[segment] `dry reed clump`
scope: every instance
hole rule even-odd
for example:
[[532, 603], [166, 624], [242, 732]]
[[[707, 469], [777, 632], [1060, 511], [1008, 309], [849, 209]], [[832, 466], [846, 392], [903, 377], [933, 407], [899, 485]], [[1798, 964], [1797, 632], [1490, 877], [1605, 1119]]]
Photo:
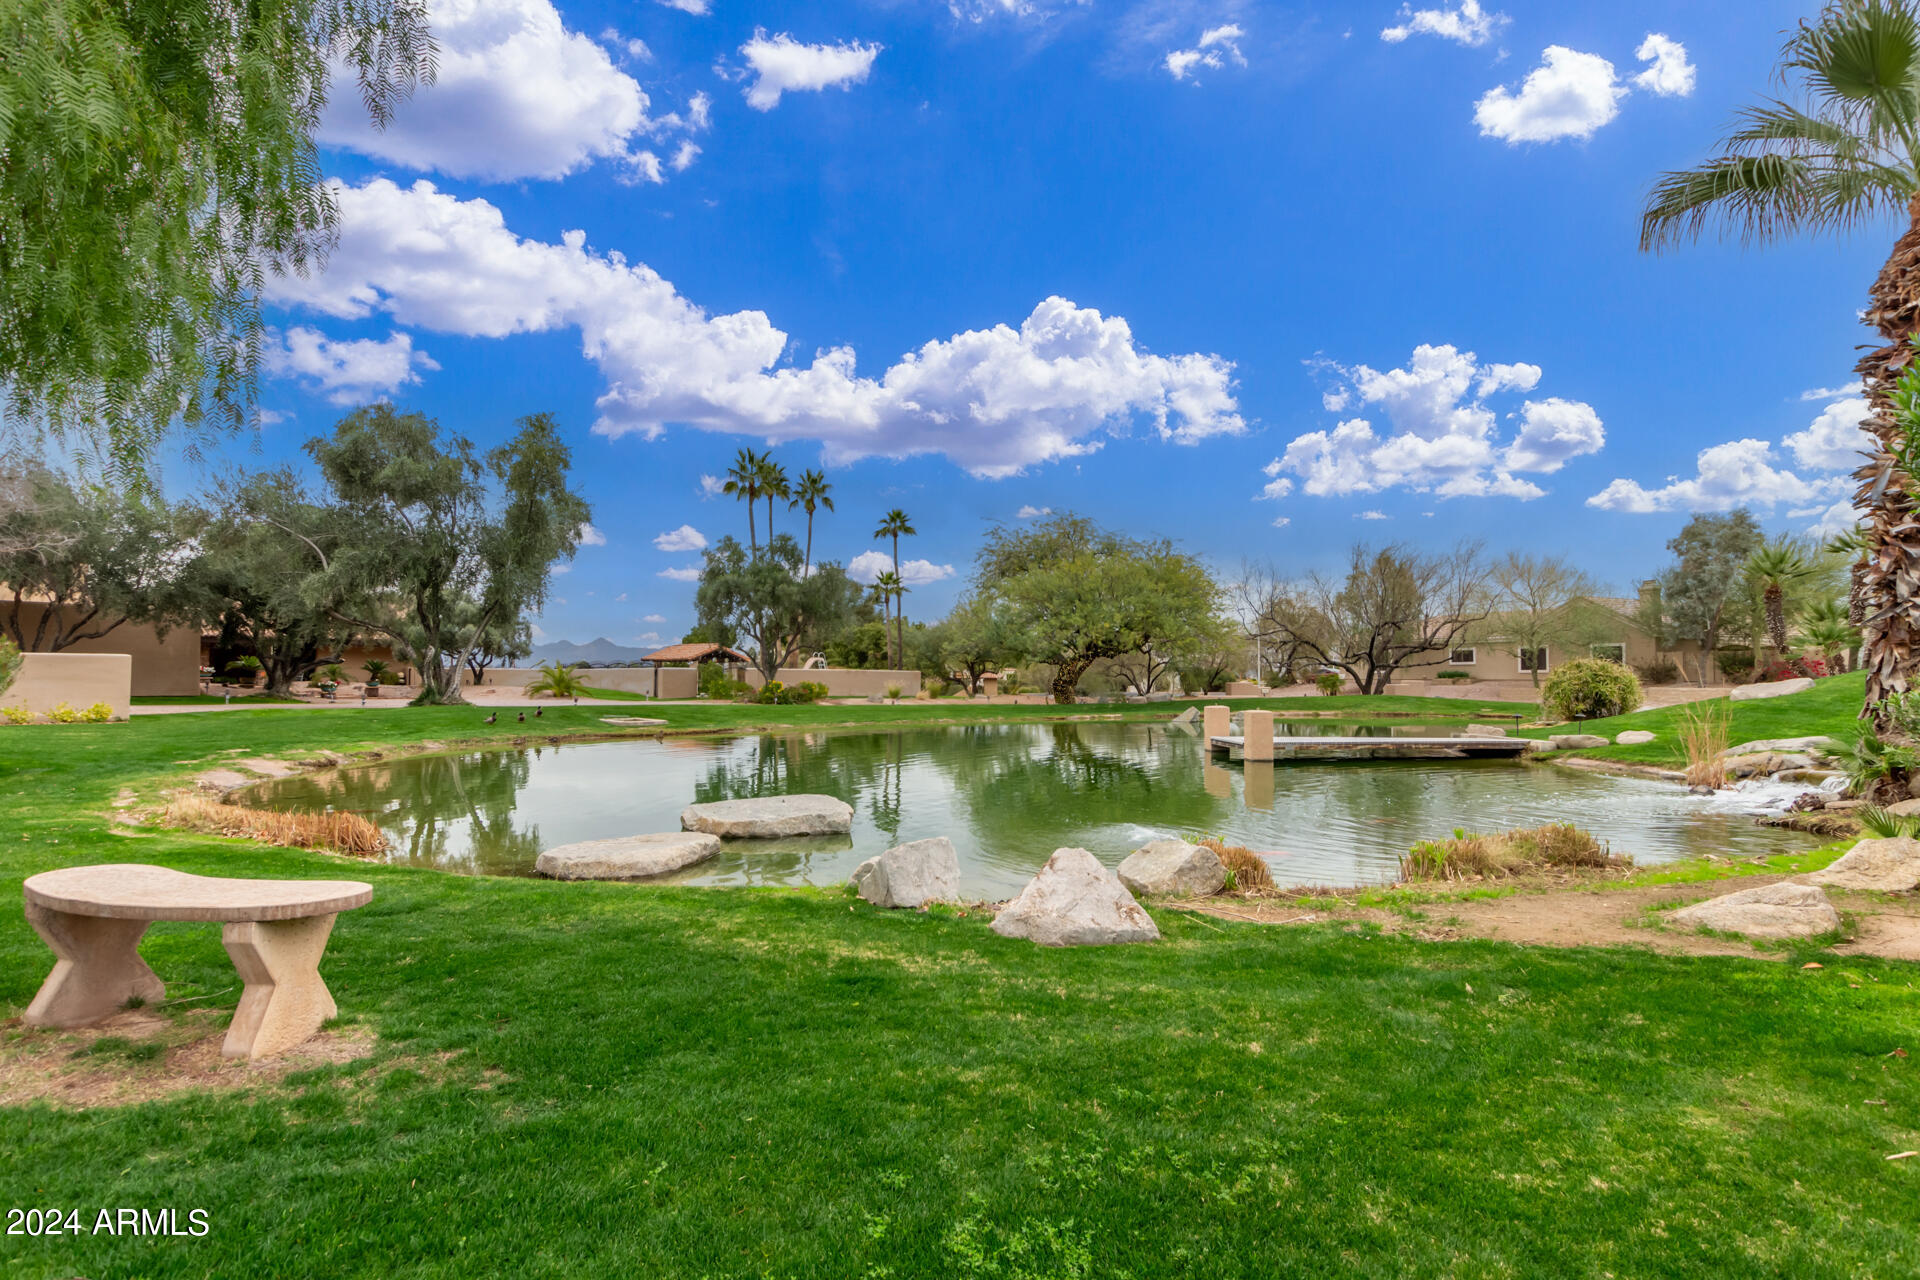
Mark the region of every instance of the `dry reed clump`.
[[1685, 774], [1688, 785], [1720, 788], [1726, 784], [1727, 776], [1722, 754], [1729, 745], [1731, 708], [1728, 702], [1715, 700], [1683, 705], [1678, 712], [1677, 731], [1688, 761]]
[[1200, 846], [1213, 850], [1229, 872], [1232, 890], [1245, 893], [1267, 891], [1275, 887], [1268, 865], [1261, 856], [1246, 847], [1228, 845], [1216, 836], [1199, 841]]
[[1591, 834], [1571, 824], [1550, 824], [1536, 828], [1515, 830], [1502, 834], [1484, 835], [1456, 830], [1452, 838], [1418, 843], [1401, 860], [1401, 880], [1430, 880], [1497, 879], [1552, 869], [1603, 868], [1611, 869], [1631, 867], [1631, 857], [1613, 854]]
[[171, 802], [164, 814], [164, 826], [254, 840], [272, 845], [317, 849], [358, 857], [375, 857], [387, 849], [387, 840], [376, 825], [360, 815], [348, 812], [292, 813], [249, 808], [198, 797], [184, 797]]

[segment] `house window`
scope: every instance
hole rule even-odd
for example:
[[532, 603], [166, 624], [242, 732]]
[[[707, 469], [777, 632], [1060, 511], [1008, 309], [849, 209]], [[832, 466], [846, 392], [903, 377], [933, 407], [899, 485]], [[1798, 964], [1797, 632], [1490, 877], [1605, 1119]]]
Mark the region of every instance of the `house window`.
[[1461, 666], [1474, 665], [1476, 661], [1476, 650], [1472, 648], [1455, 648], [1450, 651], [1448, 662], [1452, 665]]
[[1622, 642], [1610, 644], [1595, 644], [1591, 646], [1591, 656], [1595, 658], [1625, 665], [1625, 646]]
[[1549, 669], [1549, 652], [1546, 647], [1539, 648], [1521, 648], [1518, 653], [1519, 669], [1522, 673], [1545, 672]]

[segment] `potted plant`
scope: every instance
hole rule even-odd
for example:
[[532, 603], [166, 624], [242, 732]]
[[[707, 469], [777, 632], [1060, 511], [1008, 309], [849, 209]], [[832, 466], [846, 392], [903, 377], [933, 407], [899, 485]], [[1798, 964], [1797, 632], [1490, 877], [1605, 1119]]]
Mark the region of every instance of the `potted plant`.
[[323, 666], [315, 672], [313, 686], [325, 699], [335, 700], [338, 688], [344, 679], [344, 671], [339, 663]]
[[365, 691], [366, 697], [377, 697], [379, 685], [397, 681], [390, 678], [390, 663], [379, 659], [369, 659], [364, 665], [366, 673]]

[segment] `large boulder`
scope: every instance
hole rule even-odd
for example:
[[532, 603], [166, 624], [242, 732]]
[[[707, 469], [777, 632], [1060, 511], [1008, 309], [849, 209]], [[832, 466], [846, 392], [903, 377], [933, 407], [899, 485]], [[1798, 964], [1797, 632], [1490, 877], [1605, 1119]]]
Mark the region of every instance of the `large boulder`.
[[1060, 848], [1019, 895], [1000, 910], [991, 929], [1005, 937], [1026, 938], [1041, 946], [1101, 945], [1159, 940], [1159, 932], [1152, 919], [1137, 903], [1120, 880], [1086, 849]]
[[1615, 741], [1617, 745], [1642, 745], [1656, 741], [1656, 735], [1650, 731], [1638, 730], [1631, 730], [1623, 732], [1616, 736]]
[[678, 832], [650, 834], [574, 843], [543, 851], [536, 860], [535, 869], [539, 875], [562, 880], [635, 880], [665, 875], [714, 857], [722, 848], [719, 838], [710, 834]]
[[1214, 850], [1174, 838], [1153, 841], [1130, 854], [1119, 866], [1117, 874], [1122, 884], [1134, 893], [1161, 896], [1207, 896], [1220, 892], [1226, 884], [1226, 868]]
[[1808, 877], [1813, 883], [1841, 888], [1898, 892], [1910, 891], [1920, 886], [1920, 841], [1909, 837], [1863, 839], [1834, 863]]
[[1181, 726], [1197, 726], [1201, 718], [1198, 708], [1190, 706], [1174, 717], [1172, 723]]
[[1841, 920], [1821, 889], [1814, 885], [1784, 882], [1723, 895], [1672, 912], [1671, 922], [1689, 928], [1706, 928], [1764, 939], [1806, 938], [1838, 930]]
[[852, 875], [852, 882], [862, 898], [882, 908], [916, 908], [928, 902], [955, 900], [959, 892], [959, 868], [954, 844], [944, 836], [905, 843], [861, 863]]
[[1477, 737], [1488, 737], [1503, 738], [1508, 736], [1507, 727], [1496, 725], [1470, 724], [1464, 729], [1464, 736]]
[[1599, 734], [1568, 734], [1550, 735], [1549, 740], [1555, 750], [1596, 748], [1611, 745], [1608, 739]]
[[1733, 688], [1729, 694], [1730, 700], [1734, 702], [1775, 698], [1800, 693], [1813, 688], [1813, 679], [1801, 677], [1787, 680], [1744, 685]]
[[803, 794], [722, 801], [691, 805], [681, 812], [683, 830], [703, 832], [728, 839], [775, 838], [845, 834], [851, 830], [853, 807], [832, 796]]

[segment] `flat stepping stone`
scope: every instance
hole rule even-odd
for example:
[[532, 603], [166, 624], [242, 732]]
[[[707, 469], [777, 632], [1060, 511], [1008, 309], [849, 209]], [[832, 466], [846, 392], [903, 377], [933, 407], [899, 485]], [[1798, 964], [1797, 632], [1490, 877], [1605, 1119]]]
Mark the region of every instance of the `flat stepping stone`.
[[1813, 937], [1840, 929], [1842, 921], [1817, 885], [1784, 882], [1714, 897], [1673, 912], [1670, 920], [1677, 925], [1690, 928], [1707, 928], [1756, 938], [1780, 939]]
[[761, 839], [850, 834], [853, 811], [851, 805], [832, 796], [803, 794], [730, 800], [692, 805], [683, 810], [681, 821], [684, 831], [705, 833], [727, 839]]
[[536, 874], [559, 880], [635, 880], [662, 876], [710, 859], [720, 852], [721, 842], [717, 836], [692, 832], [670, 832], [579, 842], [543, 851], [535, 861]]
[[1920, 887], [1920, 841], [1907, 837], [1862, 839], [1849, 851], [1827, 867], [1809, 876], [1811, 883], [1840, 888], [1892, 892], [1905, 892]]

